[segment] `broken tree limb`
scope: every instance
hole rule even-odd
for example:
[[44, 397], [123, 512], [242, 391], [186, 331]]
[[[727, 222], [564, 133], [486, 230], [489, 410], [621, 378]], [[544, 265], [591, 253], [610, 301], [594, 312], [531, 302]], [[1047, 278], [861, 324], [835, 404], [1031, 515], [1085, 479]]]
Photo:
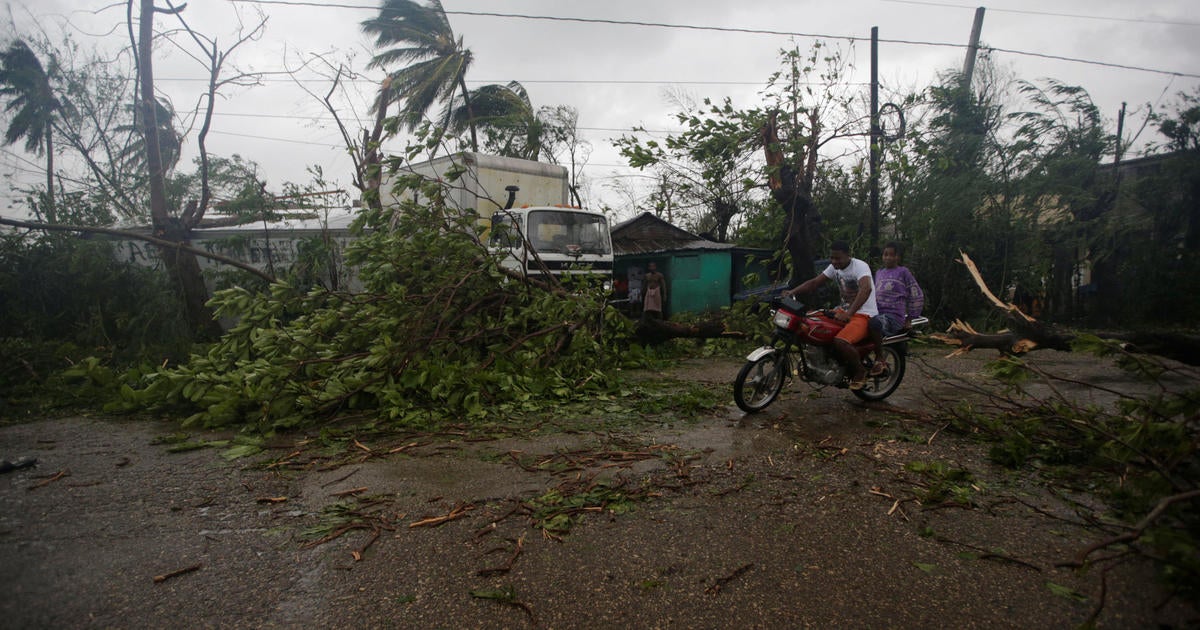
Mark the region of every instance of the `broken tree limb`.
[[[1077, 336], [1075, 332], [1035, 318], [1023, 312], [1015, 305], [1001, 300], [990, 290], [974, 262], [966, 253], [960, 252], [960, 262], [965, 265], [983, 296], [1004, 316], [1008, 329], [992, 333], [981, 333], [965, 322], [956, 319], [945, 333], [931, 334], [930, 338], [959, 347], [948, 356], [957, 356], [978, 348], [994, 349], [1003, 353], [1017, 355], [1040, 349], [1071, 350], [1071, 343]], [[1191, 365], [1200, 365], [1200, 336], [1188, 333], [1120, 331], [1095, 333], [1096, 337], [1126, 342], [1126, 351], [1153, 354]]]
[[409, 528], [424, 527], [436, 527], [464, 516], [469, 512], [474, 509], [474, 505], [467, 504], [457, 506], [445, 515], [441, 516], [425, 518], [409, 524]]
[[1164, 515], [1173, 504], [1200, 499], [1200, 490], [1191, 490], [1162, 498], [1151, 511], [1129, 531], [1105, 540], [1099, 541], [1081, 550], [1073, 562], [1063, 563], [1059, 565], [1075, 568], [1084, 566], [1091, 554], [1099, 550], [1120, 544], [1133, 543], [1140, 539], [1147, 529], [1157, 520]]
[[976, 348], [995, 349], [1008, 354], [1022, 354], [1037, 349], [1052, 349], [1069, 351], [1074, 334], [1038, 320], [1020, 310], [1016, 305], [1001, 300], [990, 290], [973, 260], [964, 252], [960, 252], [960, 262], [965, 266], [982, 294], [996, 310], [1002, 313], [1009, 329], [995, 333], [980, 333], [964, 321], [956, 320], [945, 333], [934, 334], [930, 337], [959, 348], [951, 356], [962, 354]]
[[176, 577], [199, 570], [203, 566], [200, 564], [196, 564], [190, 566], [153, 577], [153, 582], [160, 583], [172, 578]]
[[1029, 322], [1037, 321], [1023, 312], [1016, 306], [1001, 300], [990, 290], [974, 262], [966, 253], [960, 251], [961, 260], [959, 261], [967, 267], [968, 271], [985, 297], [997, 308], [1008, 313], [1010, 316], [1017, 317]]

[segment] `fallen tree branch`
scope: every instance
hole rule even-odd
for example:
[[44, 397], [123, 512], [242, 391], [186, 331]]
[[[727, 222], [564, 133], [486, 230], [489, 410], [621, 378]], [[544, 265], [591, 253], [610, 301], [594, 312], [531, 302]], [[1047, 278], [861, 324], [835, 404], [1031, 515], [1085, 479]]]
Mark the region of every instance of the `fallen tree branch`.
[[723, 587], [753, 567], [753, 563], [748, 563], [739, 567], [729, 574], [722, 578], [718, 578], [714, 584], [706, 589], [706, 592], [715, 595], [719, 593]]
[[28, 487], [27, 489], [31, 491], [45, 486], [53, 482], [63, 478], [71, 474], [68, 469], [63, 469], [46, 479], [45, 479], [38, 483]]
[[[1002, 301], [990, 290], [974, 262], [965, 252], [960, 252], [960, 262], [964, 264], [983, 296], [1004, 316], [1008, 329], [992, 333], [981, 333], [962, 320], [955, 320], [946, 332], [931, 334], [930, 338], [959, 347], [948, 356], [957, 356], [978, 348], [994, 349], [1006, 354], [1022, 354], [1038, 349], [1072, 350], [1071, 343], [1077, 336], [1074, 332], [1036, 319], [1020, 310], [1016, 305]], [[1096, 333], [1096, 337], [1126, 342], [1126, 350], [1166, 357], [1191, 365], [1200, 365], [1200, 336], [1184, 333], [1122, 331], [1121, 332]]]
[[470, 511], [474, 509], [474, 505], [467, 504], [454, 507], [451, 511], [444, 515], [435, 517], [431, 517], [410, 523], [409, 527], [413, 528], [426, 526], [431, 527], [439, 526], [453, 520], [463, 517]]
[[153, 582], [160, 583], [172, 578], [196, 571], [203, 567], [200, 563], [193, 565], [164, 574], [155, 576], [153, 578]]
[[718, 321], [703, 322], [695, 324], [681, 324], [658, 319], [642, 318], [639, 322], [634, 334], [643, 343], [661, 343], [674, 338], [743, 338], [748, 337], [745, 333], [727, 330], [724, 322]]
[[1160, 500], [1153, 510], [1149, 513], [1129, 531], [1107, 539], [1099, 541], [1081, 550], [1074, 561], [1069, 563], [1064, 563], [1060, 566], [1076, 568], [1084, 566], [1089, 556], [1097, 551], [1114, 545], [1135, 542], [1143, 535], [1146, 529], [1162, 516], [1171, 505], [1200, 498], [1200, 489], [1198, 489], [1167, 496]]

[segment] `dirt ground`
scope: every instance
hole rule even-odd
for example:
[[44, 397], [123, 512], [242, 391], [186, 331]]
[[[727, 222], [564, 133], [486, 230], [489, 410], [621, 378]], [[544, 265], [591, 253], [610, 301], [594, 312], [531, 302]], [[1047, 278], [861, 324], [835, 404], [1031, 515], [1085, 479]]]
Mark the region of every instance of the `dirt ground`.
[[[0, 623], [4, 627], [364, 627], [565, 628], [888, 627], [1069, 628], [1086, 621], [1103, 597], [1099, 628], [1198, 627], [1200, 614], [1183, 602], [1165, 599], [1149, 566], [1130, 563], [1103, 576], [1059, 566], [1103, 534], [1081, 526], [1076, 509], [1033, 478], [990, 465], [981, 446], [926, 418], [931, 398], [963, 396], [945, 383], [943, 370], [982, 383], [982, 355], [947, 360], [931, 350], [917, 354], [899, 391], [885, 404], [866, 407], [842, 390], [815, 390], [798, 383], [764, 413], [746, 417], [732, 405], [692, 422], [651, 416], [636, 430], [607, 422], [601, 409], [587, 430], [468, 440], [453, 433], [357, 444], [339, 455], [323, 453], [316, 440], [282, 439], [263, 459], [224, 461], [213, 448], [173, 454], [155, 440], [180, 430], [170, 424], [87, 417], [50, 419], [0, 428], [0, 459], [37, 456], [38, 465], [0, 475]], [[907, 463], [940, 461], [973, 474], [972, 509], [917, 503]], [[1115, 369], [1091, 358], [1046, 352], [1039, 361], [1088, 381], [1127, 387]], [[738, 361], [697, 359], [658, 377], [692, 380], [728, 392]], [[559, 530], [535, 527], [534, 510], [568, 507]], [[342, 525], [345, 535], [319, 542]]]

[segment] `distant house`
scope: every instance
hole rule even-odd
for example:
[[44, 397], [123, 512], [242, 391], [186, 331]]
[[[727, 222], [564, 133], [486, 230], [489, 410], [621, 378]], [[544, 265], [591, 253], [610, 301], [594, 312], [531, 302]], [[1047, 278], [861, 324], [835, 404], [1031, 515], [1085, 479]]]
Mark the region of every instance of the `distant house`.
[[688, 312], [696, 313], [715, 310], [729, 305], [733, 294], [746, 288], [741, 281], [756, 256], [764, 260], [771, 252], [737, 247], [733, 244], [711, 241], [671, 224], [651, 213], [645, 212], [612, 227], [611, 233], [614, 252], [614, 284], [617, 300], [624, 300], [628, 309], [635, 313], [640, 311], [642, 278], [649, 263], [653, 262], [667, 278], [667, 301], [664, 307], [667, 315]]

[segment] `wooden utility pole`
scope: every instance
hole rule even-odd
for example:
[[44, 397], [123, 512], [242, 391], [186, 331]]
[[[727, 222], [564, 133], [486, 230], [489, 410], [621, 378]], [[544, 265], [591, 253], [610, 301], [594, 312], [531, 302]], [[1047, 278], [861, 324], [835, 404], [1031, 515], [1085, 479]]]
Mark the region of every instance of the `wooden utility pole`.
[[966, 56], [963, 68], [963, 88], [969, 91], [971, 85], [981, 32], [985, 11], [985, 7], [978, 7], [975, 12], [974, 19]]
[[1122, 102], [1118, 117], [1116, 140], [1114, 159], [1114, 175], [1115, 189], [1119, 194], [1122, 178], [1121, 167], [1121, 163], [1123, 155], [1123, 148], [1122, 143], [1124, 122], [1125, 120], [1127, 102]]
[[1122, 144], [1123, 130], [1126, 113], [1127, 102], [1122, 102], [1118, 117], [1118, 123], [1116, 136], [1115, 155], [1114, 164], [1119, 167], [1122, 157], [1123, 148]]
[[878, 27], [872, 27], [871, 32], [870, 67], [870, 152], [869, 167], [870, 189], [870, 256], [874, 257], [878, 255], [880, 206], [879, 191], [879, 176], [878, 172], [881, 155], [882, 136], [879, 123], [878, 70]]

